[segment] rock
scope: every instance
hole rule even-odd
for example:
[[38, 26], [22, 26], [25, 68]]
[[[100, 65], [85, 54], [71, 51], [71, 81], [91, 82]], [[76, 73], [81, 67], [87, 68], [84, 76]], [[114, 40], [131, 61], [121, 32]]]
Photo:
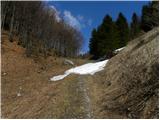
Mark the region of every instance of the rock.
[[64, 62], [65, 65], [68, 65], [75, 66], [75, 65], [71, 60], [65, 59]]
[[22, 90], [22, 87], [20, 85], [19, 89]]
[[5, 76], [8, 74], [5, 72], [3, 72], [2, 75]]
[[20, 97], [21, 95], [21, 93], [17, 93], [17, 96]]

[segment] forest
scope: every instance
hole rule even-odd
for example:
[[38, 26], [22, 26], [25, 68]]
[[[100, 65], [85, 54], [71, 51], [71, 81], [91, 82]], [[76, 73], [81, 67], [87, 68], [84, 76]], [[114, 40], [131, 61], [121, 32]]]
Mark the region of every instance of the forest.
[[153, 1], [148, 4], [149, 5], [144, 5], [142, 9], [142, 15], [141, 17], [136, 14], [137, 13], [133, 13], [131, 22], [129, 25], [123, 13], [119, 13], [118, 17], [116, 21], [113, 21], [111, 16], [107, 15], [104, 18], [101, 24], [96, 28], [92, 30], [92, 35], [91, 35], [89, 47], [90, 49], [89, 53], [91, 54], [93, 59], [97, 59], [103, 57], [109, 58], [113, 56], [114, 54], [114, 50], [126, 46], [127, 43], [131, 40], [141, 35], [145, 32], [146, 32], [159, 25], [159, 12], [158, 14], [159, 9], [159, 5], [158, 1]]
[[[97, 1], [52, 1], [1, 1], [1, 119], [10, 119], [159, 119], [159, 1]], [[76, 27], [77, 24], [80, 28]]]
[[[1, 17], [2, 18], [1, 22], [1, 26], [2, 30], [6, 30], [9, 31], [9, 38], [10, 42], [13, 42], [13, 37], [18, 35], [18, 44], [26, 48], [26, 55], [30, 56], [34, 55], [37, 56], [41, 55], [45, 57], [50, 56], [54, 56], [73, 57], [78, 56], [80, 51], [83, 44], [83, 37], [81, 32], [67, 24], [63, 19], [59, 20], [56, 19], [56, 11], [50, 7], [44, 2], [40, 1], [33, 2], [29, 1], [24, 2], [18, 1], [1, 1], [1, 8], [2, 12]], [[91, 54], [93, 59], [97, 59], [102, 57], [111, 58], [114, 54], [113, 50], [123, 47], [131, 40], [150, 30], [156, 26], [158, 26], [158, 2], [154, 1], [148, 4], [143, 6], [142, 11], [142, 16], [139, 16], [135, 13], [133, 13], [131, 23], [129, 24], [126, 19], [123, 13], [119, 13], [117, 20], [113, 21], [112, 17], [108, 15], [104, 16], [102, 23], [98, 27], [93, 29], [92, 32], [89, 44], [89, 54]]]
[[2, 12], [1, 17], [1, 26], [2, 30], [6, 30], [9, 31], [9, 41], [13, 43], [13, 38], [14, 36], [18, 36], [18, 45], [20, 45], [26, 48], [26, 54], [28, 57], [33, 55], [36, 56], [42, 55], [42, 56], [46, 57], [50, 55], [52, 56], [57, 55], [55, 56], [73, 57], [77, 56], [81, 47], [83, 42], [83, 38], [80, 32], [74, 28], [65, 23], [63, 19], [59, 20], [56, 19], [56, 11], [50, 7], [44, 2], [38, 1], [6, 1], [1, 1], [1, 8]]

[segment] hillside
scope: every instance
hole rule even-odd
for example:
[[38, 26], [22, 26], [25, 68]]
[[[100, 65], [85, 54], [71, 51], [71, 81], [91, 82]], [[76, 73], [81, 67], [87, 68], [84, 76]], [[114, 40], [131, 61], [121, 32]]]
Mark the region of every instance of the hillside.
[[96, 76], [92, 77], [92, 80], [89, 80], [89, 83], [92, 84], [91, 90], [91, 95], [94, 101], [94, 114], [95, 118], [158, 118], [158, 113], [159, 115], [158, 108], [158, 102], [159, 94], [158, 96], [159, 86], [159, 76], [158, 78], [159, 70], [159, 50], [158, 52], [159, 32], [157, 27], [151, 31], [132, 41], [117, 55], [109, 60], [105, 68], [105, 70], [100, 73], [97, 73]]
[[[127, 46], [115, 56], [109, 59], [103, 71], [98, 72], [93, 75], [79, 75], [71, 74], [60, 81], [50, 81], [51, 77], [61, 74], [72, 66], [70, 66], [63, 64], [64, 58], [52, 57], [51, 56], [45, 59], [43, 57], [35, 58], [28, 58], [25, 54], [25, 49], [18, 45], [17, 46], [16, 37], [13, 43], [8, 41], [8, 32], [3, 31], [2, 36], [2, 86], [2, 118], [158, 118], [158, 93], [159, 89], [158, 72], [159, 67], [158, 56], [159, 53], [158, 48], [158, 42], [159, 32], [157, 27], [151, 31], [129, 42]], [[71, 59], [76, 65], [80, 65], [90, 61], [78, 59]]]
[[159, 118], [159, 40], [159, 1], [125, 1], [121, 2], [115, 1], [98, 1], [94, 2], [90, 1], [74, 1], [64, 2], [50, 0], [52, 1], [1, 1], [1, 118], [16, 119], [89, 119], [98, 119], [102, 118], [109, 119], [122, 119]]
[[[59, 97], [59, 91], [63, 91], [64, 88], [65, 90], [65, 85], [61, 84], [63, 82], [51, 82], [50, 79], [53, 76], [59, 74], [57, 73], [62, 73], [67, 69], [71, 68], [71, 66], [67, 65], [64, 64], [64, 59], [66, 58], [58, 57], [52, 57], [50, 56], [45, 59], [42, 57], [35, 57], [29, 58], [31, 57], [26, 57], [25, 50], [25, 48], [23, 48], [19, 45], [17, 45], [17, 37], [14, 37], [14, 42], [9, 42], [9, 33], [6, 31], [2, 31], [2, 41], [1, 52], [2, 50], [1, 59], [1, 89], [2, 87], [1, 94], [2, 101], [1, 106], [2, 114], [2, 118], [55, 118], [55, 115], [53, 113], [54, 109], [56, 112], [56, 108], [55, 105], [57, 100], [62, 99], [60, 98]], [[75, 59], [70, 59], [76, 64], [74, 65], [79, 65], [85, 63], [85, 60]]]

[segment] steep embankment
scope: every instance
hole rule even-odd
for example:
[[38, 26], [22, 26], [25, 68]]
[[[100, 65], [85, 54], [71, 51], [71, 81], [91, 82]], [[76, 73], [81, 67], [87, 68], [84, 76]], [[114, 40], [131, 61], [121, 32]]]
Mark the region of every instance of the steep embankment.
[[155, 29], [132, 41], [117, 55], [109, 60], [106, 66], [105, 70], [88, 79], [88, 83], [90, 86], [90, 95], [92, 99], [93, 110], [94, 114], [94, 118], [158, 118], [158, 103], [159, 79], [158, 75], [159, 67], [159, 60], [158, 62], [159, 56], [158, 42], [159, 32], [157, 27]]

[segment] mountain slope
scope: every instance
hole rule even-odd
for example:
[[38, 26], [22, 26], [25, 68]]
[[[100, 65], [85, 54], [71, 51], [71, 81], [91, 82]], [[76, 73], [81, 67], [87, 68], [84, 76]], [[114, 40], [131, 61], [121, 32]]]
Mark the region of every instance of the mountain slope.
[[[47, 59], [37, 58], [39, 59], [27, 58], [25, 55], [25, 50], [17, 45], [16, 41], [12, 43], [9, 42], [7, 33], [2, 33], [2, 106], [2, 117], [7, 118], [158, 118], [158, 93], [159, 89], [158, 72], [159, 67], [158, 56], [158, 40], [159, 32], [157, 28], [132, 41], [121, 51], [115, 56], [108, 61], [104, 70], [94, 74], [95, 75], [87, 75], [81, 76], [73, 74], [63, 79], [65, 80], [55, 82], [50, 80], [51, 77], [62, 73], [70, 67], [63, 64], [63, 58], [48, 57]], [[87, 62], [76, 59], [73, 63], [81, 64]]]
[[[64, 98], [63, 89], [66, 93], [66, 85], [61, 82], [51, 82], [50, 79], [53, 76], [59, 74], [57, 73], [62, 73], [66, 70], [70, 68], [70, 66], [64, 64], [64, 58], [53, 57], [51, 56], [47, 57], [46, 59], [40, 56], [38, 58], [34, 57], [32, 58], [26, 57], [25, 49], [18, 45], [16, 36], [14, 39], [14, 42], [9, 42], [9, 35], [7, 31], [2, 31], [2, 43], [1, 48], [2, 52], [1, 57], [1, 109], [2, 113], [1, 117], [4, 118], [55, 118], [59, 117], [62, 113], [61, 111], [59, 112], [56, 107], [60, 100]], [[86, 62], [85, 60], [75, 59], [71, 59], [77, 66]], [[61, 95], [62, 92], [62, 97]]]
[[92, 91], [90, 93], [95, 104], [94, 109], [94, 114], [95, 118], [158, 118], [158, 103], [159, 79], [158, 75], [159, 67], [159, 60], [158, 42], [159, 32], [157, 27], [151, 31], [132, 41], [117, 55], [111, 59], [110, 59], [105, 68], [105, 70], [100, 73], [97, 73], [96, 76], [92, 77], [92, 81], [93, 82], [89, 81], [92, 87]]

